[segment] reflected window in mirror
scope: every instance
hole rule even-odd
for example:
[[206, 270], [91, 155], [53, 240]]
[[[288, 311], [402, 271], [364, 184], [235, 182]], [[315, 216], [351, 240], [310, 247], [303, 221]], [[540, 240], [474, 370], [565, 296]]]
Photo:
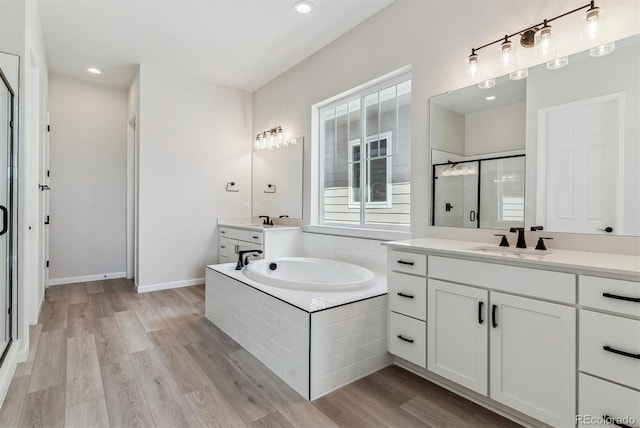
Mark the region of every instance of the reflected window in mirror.
[[321, 169], [320, 174], [320, 224], [387, 229], [408, 228], [410, 221], [410, 129], [411, 83], [407, 74], [387, 82], [350, 95], [340, 100], [319, 108]]

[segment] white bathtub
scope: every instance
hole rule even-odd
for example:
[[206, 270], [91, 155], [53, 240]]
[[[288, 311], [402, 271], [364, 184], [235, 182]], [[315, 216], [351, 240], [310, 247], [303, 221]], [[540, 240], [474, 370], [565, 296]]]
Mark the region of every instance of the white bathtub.
[[246, 266], [243, 272], [248, 278], [261, 283], [275, 287], [308, 291], [320, 291], [325, 292], [330, 291], [339, 292], [364, 289], [376, 285], [376, 277], [370, 270], [353, 264], [332, 260], [312, 258], [284, 257], [283, 258], [252, 261]]

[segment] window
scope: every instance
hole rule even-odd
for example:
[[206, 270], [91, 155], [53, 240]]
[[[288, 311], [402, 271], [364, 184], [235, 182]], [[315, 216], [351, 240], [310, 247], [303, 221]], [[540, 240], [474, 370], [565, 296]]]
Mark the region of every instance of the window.
[[319, 178], [320, 186], [318, 224], [387, 229], [407, 229], [410, 222], [410, 148], [411, 82], [406, 75], [350, 95], [319, 108], [320, 139], [320, 165]]

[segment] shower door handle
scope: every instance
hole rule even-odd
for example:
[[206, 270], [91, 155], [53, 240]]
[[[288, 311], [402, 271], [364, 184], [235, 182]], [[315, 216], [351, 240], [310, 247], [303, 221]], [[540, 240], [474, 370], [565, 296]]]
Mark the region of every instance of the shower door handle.
[[476, 218], [476, 212], [472, 210], [469, 213], [469, 219], [471, 222], [475, 222]]
[[2, 230], [0, 230], [0, 236], [5, 234], [7, 232], [8, 226], [8, 211], [6, 207], [0, 205], [0, 211], [2, 211], [3, 218], [2, 223]]

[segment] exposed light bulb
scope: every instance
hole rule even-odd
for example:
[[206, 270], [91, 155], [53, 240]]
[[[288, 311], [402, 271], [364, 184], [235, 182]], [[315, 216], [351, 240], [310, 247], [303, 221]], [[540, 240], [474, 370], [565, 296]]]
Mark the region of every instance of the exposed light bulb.
[[548, 25], [545, 20], [543, 27], [536, 32], [536, 40], [537, 54], [545, 58], [552, 57], [555, 50], [553, 44], [552, 31], [552, 27]]
[[594, 42], [602, 38], [606, 31], [603, 18], [604, 10], [598, 7], [592, 6], [581, 15], [581, 38], [582, 40]]
[[501, 44], [500, 49], [499, 68], [508, 69], [514, 66], [515, 58], [515, 46], [512, 42], [508, 40], [505, 35], [505, 41]]
[[496, 96], [487, 96], [485, 99], [488, 101], [492, 101], [496, 99]]
[[481, 75], [479, 68], [479, 63], [478, 56], [473, 49], [472, 54], [466, 59], [465, 64], [465, 78], [469, 81], [476, 81], [480, 79]]
[[563, 57], [559, 57], [547, 62], [546, 64], [546, 68], [550, 70], [552, 70], [559, 69], [564, 67], [568, 64], [569, 60], [567, 55]]
[[102, 73], [101, 70], [98, 69], [93, 67], [91, 67], [87, 69], [88, 72], [93, 74], [97, 74], [98, 75]]

